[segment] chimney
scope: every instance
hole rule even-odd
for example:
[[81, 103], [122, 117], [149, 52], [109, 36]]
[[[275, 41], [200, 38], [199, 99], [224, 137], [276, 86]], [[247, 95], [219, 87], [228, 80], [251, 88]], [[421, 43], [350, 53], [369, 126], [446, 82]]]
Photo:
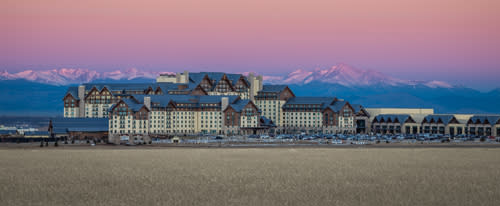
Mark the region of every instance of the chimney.
[[253, 74], [254, 73], [250, 73], [248, 76], [248, 80], [250, 83], [250, 89], [249, 94], [250, 100], [252, 100], [253, 102], [254, 98], [255, 84], [255, 78]]
[[85, 85], [79, 85], [78, 89], [79, 107], [79, 117], [85, 117]]
[[228, 107], [229, 101], [228, 97], [222, 97], [221, 100], [221, 112], [223, 111]]
[[248, 78], [250, 81], [252, 79], [253, 81], [254, 75], [253, 73], [249, 73]]
[[260, 75], [257, 77], [258, 83], [258, 91], [257, 89], [256, 94], [257, 92], [262, 90], [263, 88], [263, 77], [264, 76]]
[[182, 83], [180, 82], [181, 80], [181, 74], [180, 73], [176, 73], [176, 83]]
[[222, 97], [221, 100], [221, 109], [222, 123], [221, 121], [222, 125], [222, 130], [224, 133], [227, 127], [226, 126], [226, 117], [224, 112], [223, 111], [227, 108], [229, 104], [229, 100], [228, 97]]
[[151, 97], [149, 96], [145, 96], [144, 99], [144, 104], [150, 111], [151, 109]]
[[189, 82], [189, 71], [185, 70], [184, 72], [185, 82], [184, 83], [188, 84]]

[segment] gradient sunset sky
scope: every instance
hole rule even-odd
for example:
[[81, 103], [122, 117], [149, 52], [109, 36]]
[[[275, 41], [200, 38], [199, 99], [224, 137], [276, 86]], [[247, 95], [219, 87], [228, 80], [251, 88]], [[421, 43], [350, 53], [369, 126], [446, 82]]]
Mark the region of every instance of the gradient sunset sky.
[[133, 67], [147, 71], [214, 71], [237, 72], [254, 71], [265, 74], [284, 74], [296, 69], [326, 68], [341, 62], [363, 69], [377, 70], [399, 78], [428, 80], [433, 79], [484, 89], [500, 87], [500, 0], [339, 0], [311, 1], [282, 0], [252, 1], [226, 0], [143, 0], [139, 1], [121, 0], [90, 0], [80, 1], [58, 0], [3, 0], [0, 4], [0, 70], [14, 72], [27, 69], [84, 68], [100, 70], [126, 69]]

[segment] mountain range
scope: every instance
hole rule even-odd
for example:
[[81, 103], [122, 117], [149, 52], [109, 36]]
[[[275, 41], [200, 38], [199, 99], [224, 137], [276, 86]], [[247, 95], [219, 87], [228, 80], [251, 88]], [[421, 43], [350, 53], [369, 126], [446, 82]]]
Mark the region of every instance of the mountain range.
[[[406, 80], [395, 78], [377, 71], [358, 69], [345, 64], [338, 64], [326, 69], [317, 68], [312, 70], [298, 69], [285, 75], [263, 75], [264, 84], [288, 84], [297, 96], [336, 96], [367, 107], [429, 108], [433, 108], [440, 113], [500, 113], [500, 108], [497, 104], [500, 100], [500, 88], [487, 92], [482, 92], [462, 86], [455, 86], [443, 81], [426, 81]], [[62, 115], [62, 98], [66, 92], [67, 86], [91, 82], [111, 82], [115, 83], [132, 82], [153, 82], [158, 74], [172, 72], [146, 72], [133, 68], [122, 71], [118, 70], [111, 72], [102, 72], [86, 69], [69, 69], [65, 68], [41, 71], [28, 70], [16, 73], [0, 72], [0, 89], [3, 99], [0, 103], [0, 115], [7, 115], [23, 113], [46, 115]]]
[[[337, 84], [348, 87], [370, 86], [377, 85], [395, 86], [412, 85], [424, 85], [433, 88], [439, 87], [444, 88], [451, 88], [454, 86], [442, 81], [424, 81], [404, 80], [392, 77], [376, 71], [358, 69], [342, 63], [327, 69], [322, 69], [318, 68], [311, 70], [298, 69], [284, 76], [263, 76], [265, 83], [276, 84], [292, 84], [303, 85], [315, 82], [331, 84]], [[154, 79], [160, 74], [174, 72], [149, 72], [141, 71], [135, 68], [131, 68], [123, 71], [117, 70], [110, 72], [99, 72], [95, 70], [76, 68], [64, 68], [39, 71], [30, 70], [14, 73], [10, 73], [6, 71], [0, 72], [0, 80], [13, 80], [22, 79], [35, 82], [56, 85], [66, 85], [77, 84], [107, 80], [116, 81], [123, 80], [146, 79]]]
[[6, 71], [0, 72], [0, 80], [17, 80], [22, 79], [34, 82], [56, 85], [65, 85], [78, 84], [98, 81], [101, 80], [122, 80], [145, 79], [155, 79], [159, 75], [165, 73], [171, 73], [169, 72], [147, 72], [141, 71], [135, 68], [131, 68], [123, 71], [117, 70], [110, 72], [99, 72], [95, 70], [76, 68], [62, 68], [60, 69], [44, 70], [40, 71], [28, 70], [12, 74]]

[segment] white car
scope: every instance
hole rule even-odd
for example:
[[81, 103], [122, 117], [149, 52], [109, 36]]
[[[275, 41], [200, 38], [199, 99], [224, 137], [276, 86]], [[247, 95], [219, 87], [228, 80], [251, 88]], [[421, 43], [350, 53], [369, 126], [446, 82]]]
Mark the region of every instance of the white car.
[[342, 144], [342, 140], [332, 140], [332, 144]]

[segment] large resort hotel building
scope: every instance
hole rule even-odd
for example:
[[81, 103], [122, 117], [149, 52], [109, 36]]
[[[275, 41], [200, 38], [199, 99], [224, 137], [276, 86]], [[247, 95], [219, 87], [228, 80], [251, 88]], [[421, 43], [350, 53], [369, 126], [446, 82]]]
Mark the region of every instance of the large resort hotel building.
[[368, 108], [334, 97], [297, 97], [287, 85], [264, 85], [262, 76], [208, 72], [190, 73], [186, 71], [182, 73], [160, 75], [154, 83], [109, 84], [105, 83], [85, 84], [69, 88], [64, 98], [64, 119], [55, 122], [73, 121], [83, 124], [67, 130], [84, 127], [84, 122], [99, 119], [107, 119], [109, 141], [114, 142], [124, 136], [146, 138], [176, 135], [193, 135], [206, 134], [223, 135], [274, 134], [339, 134], [366, 133], [389, 134], [415, 134], [422, 133], [450, 135], [468, 134], [473, 135], [500, 135], [500, 115], [482, 115], [434, 114], [434, 109], [410, 109]]
[[109, 118], [108, 132], [110, 140], [122, 136], [139, 136], [149, 138], [151, 136], [213, 134], [236, 135], [272, 133], [276, 134], [287, 133], [329, 134], [340, 133], [355, 133], [360, 128], [367, 124], [369, 114], [359, 105], [352, 105], [347, 101], [333, 97], [297, 97], [287, 85], [263, 85], [262, 76], [210, 72], [190, 73], [186, 71], [172, 75], [160, 75], [155, 83], [107, 84], [103, 83], [85, 84], [69, 88], [63, 99], [64, 103], [64, 118]]

